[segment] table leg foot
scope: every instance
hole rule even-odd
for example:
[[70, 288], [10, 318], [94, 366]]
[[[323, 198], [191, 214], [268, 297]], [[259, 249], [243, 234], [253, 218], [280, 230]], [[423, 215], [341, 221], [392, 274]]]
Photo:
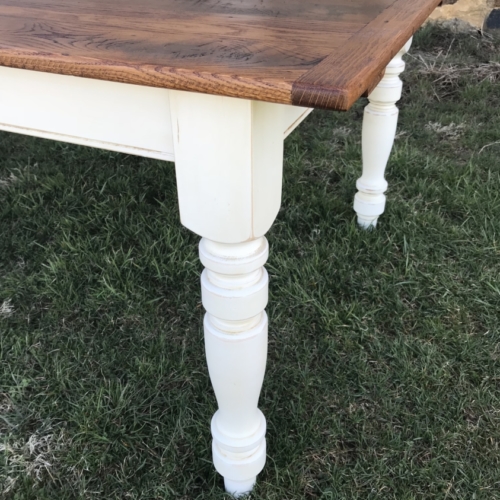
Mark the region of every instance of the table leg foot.
[[402, 82], [399, 75], [405, 70], [405, 64], [402, 57], [410, 49], [411, 39], [401, 50], [388, 66], [384, 77], [379, 84], [369, 96], [369, 103], [364, 113], [362, 148], [363, 152], [363, 171], [362, 176], [357, 182], [358, 192], [355, 197], [354, 204], [354, 209], [358, 215], [358, 224], [365, 229], [376, 227], [378, 219], [385, 211], [386, 199], [385, 195], [388, 185], [384, 177], [386, 168], [393, 146], [396, 133], [399, 111], [395, 103], [401, 98], [402, 88]]
[[263, 266], [268, 258], [268, 242], [262, 237], [242, 243], [230, 244], [219, 243], [203, 238], [200, 244], [200, 258], [205, 268], [201, 279], [203, 304], [207, 312], [204, 323], [206, 355], [210, 376], [219, 407], [212, 420], [213, 456], [215, 468], [224, 478], [227, 491], [237, 497], [250, 492], [256, 481], [256, 477], [264, 467], [266, 459], [266, 420], [257, 406], [264, 376], [267, 356], [268, 319], [264, 310], [268, 299], [268, 274]]
[[226, 491], [236, 498], [242, 497], [249, 494], [253, 489], [256, 483], [256, 476], [246, 481], [235, 481], [225, 478], [224, 481]]
[[357, 221], [358, 224], [361, 228], [366, 229], [375, 229], [377, 225], [378, 219], [378, 217], [373, 217], [371, 218], [363, 216], [358, 216]]

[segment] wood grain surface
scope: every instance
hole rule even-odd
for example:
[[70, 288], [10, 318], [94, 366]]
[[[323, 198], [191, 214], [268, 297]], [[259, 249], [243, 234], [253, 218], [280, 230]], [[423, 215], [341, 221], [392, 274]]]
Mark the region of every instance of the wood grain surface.
[[385, 67], [438, 5], [440, 1], [396, 0], [392, 5], [347, 41], [340, 51], [335, 51], [312, 69], [299, 78], [293, 85], [292, 100], [294, 104], [308, 107], [330, 109], [349, 109], [362, 94], [371, 92], [383, 76]]
[[439, 0], [291, 0], [0, 0], [0, 65], [90, 78], [313, 107], [346, 110], [361, 95], [376, 85], [389, 61], [438, 4]]

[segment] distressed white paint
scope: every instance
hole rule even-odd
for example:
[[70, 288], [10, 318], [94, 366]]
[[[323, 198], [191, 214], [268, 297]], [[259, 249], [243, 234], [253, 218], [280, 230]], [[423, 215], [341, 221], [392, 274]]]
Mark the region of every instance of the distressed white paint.
[[361, 227], [365, 228], [376, 227], [379, 216], [385, 211], [386, 198], [385, 193], [388, 186], [385, 176], [385, 171], [393, 146], [396, 133], [399, 111], [395, 103], [401, 98], [402, 90], [402, 82], [399, 76], [405, 70], [405, 64], [402, 57], [410, 49], [411, 39], [390, 63], [387, 68], [384, 77], [368, 98], [370, 102], [365, 109], [363, 127], [362, 149], [363, 153], [363, 171], [362, 176], [357, 182], [358, 192], [355, 197], [354, 208], [358, 215], [358, 222]]
[[[141, 156], [174, 162], [174, 151], [169, 100], [170, 90], [25, 70], [0, 66], [0, 130]], [[285, 137], [294, 130], [311, 111], [305, 108], [281, 105], [283, 109], [283, 120], [279, 127]]]
[[181, 220], [185, 226], [201, 236], [222, 243], [238, 243], [257, 238], [264, 235], [272, 225], [280, 207], [282, 179], [284, 107], [280, 105], [232, 98], [171, 91], [172, 124], [174, 132], [174, 145]]
[[257, 406], [266, 366], [268, 321], [265, 309], [268, 299], [268, 275], [264, 267], [270, 249], [264, 235], [273, 223], [280, 207], [282, 178], [284, 123], [297, 122], [306, 111], [286, 116], [287, 108], [281, 105], [246, 101], [224, 97], [172, 92], [171, 107], [179, 200], [182, 224], [201, 236], [200, 258], [205, 268], [201, 278], [203, 304], [207, 312], [204, 323], [207, 362], [219, 409], [212, 419], [213, 457], [215, 468], [224, 478], [226, 490], [236, 496], [244, 495], [252, 489], [266, 459], [266, 421]]
[[284, 138], [285, 138], [306, 119], [313, 110], [314, 109], [294, 106], [283, 105], [285, 109], [283, 115], [284, 113]]
[[168, 90], [24, 70], [0, 67], [0, 130], [13, 132], [143, 156], [173, 161], [173, 143]]

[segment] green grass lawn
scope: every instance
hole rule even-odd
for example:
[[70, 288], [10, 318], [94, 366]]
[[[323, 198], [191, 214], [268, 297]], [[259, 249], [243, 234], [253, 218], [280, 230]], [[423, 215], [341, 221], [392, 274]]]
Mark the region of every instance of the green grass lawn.
[[[270, 234], [270, 353], [260, 405], [268, 420], [268, 461], [252, 499], [301, 499], [500, 499], [500, 90], [500, 41], [473, 33], [457, 35], [429, 26], [417, 34], [407, 73], [398, 136], [387, 174], [390, 185], [387, 210], [376, 231], [359, 231], [352, 208], [356, 179], [360, 176], [362, 100], [348, 114], [316, 112], [287, 139], [283, 206]], [[222, 481], [211, 465], [209, 422], [216, 406], [204, 359], [197, 237], [180, 226], [173, 164], [9, 134], [0, 133], [0, 498], [20, 500], [115, 499], [223, 499]]]

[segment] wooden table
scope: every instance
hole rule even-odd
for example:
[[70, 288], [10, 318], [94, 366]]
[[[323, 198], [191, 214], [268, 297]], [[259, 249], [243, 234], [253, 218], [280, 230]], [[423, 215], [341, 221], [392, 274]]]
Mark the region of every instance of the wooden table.
[[284, 138], [314, 108], [346, 110], [362, 95], [369, 96], [363, 131], [363, 176], [359, 179], [355, 205], [361, 227], [374, 226], [384, 209], [386, 184], [384, 173], [395, 135], [401, 86], [402, 57], [414, 32], [441, 0], [199, 0], [0, 0], [0, 129], [175, 162], [182, 224], [202, 237], [199, 256], [206, 269], [201, 276], [206, 352], [209, 370], [219, 408], [212, 421], [213, 459], [228, 491], [238, 496], [251, 490], [266, 461], [266, 421], [257, 406], [266, 365], [268, 278], [264, 265], [268, 257], [268, 243], [264, 236], [276, 218], [280, 206]]

